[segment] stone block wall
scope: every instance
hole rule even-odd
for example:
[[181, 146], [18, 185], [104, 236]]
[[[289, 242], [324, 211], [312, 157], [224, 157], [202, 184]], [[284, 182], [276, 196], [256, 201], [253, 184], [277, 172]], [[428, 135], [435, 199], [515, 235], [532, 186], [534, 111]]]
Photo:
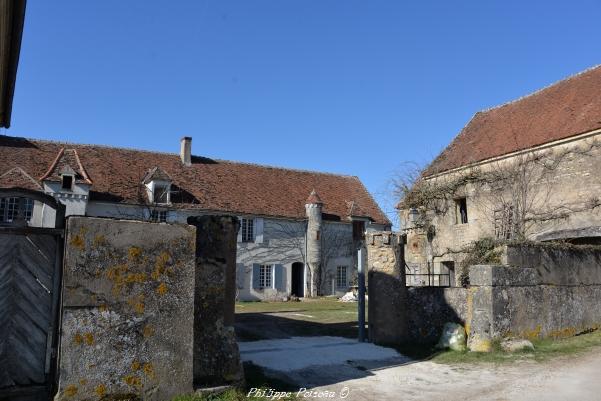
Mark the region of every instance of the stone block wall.
[[468, 334], [468, 345], [472, 351], [490, 351], [495, 340], [510, 336], [530, 339], [571, 336], [584, 331], [601, 328], [601, 309], [598, 304], [601, 299], [601, 250], [593, 248], [557, 247], [546, 245], [507, 245], [501, 255], [502, 265], [479, 265], [470, 267], [470, 288], [451, 288], [433, 287], [405, 288], [402, 253], [397, 252], [398, 241], [394, 240], [395, 236], [385, 233], [374, 233], [367, 237], [370, 281], [369, 323], [371, 341], [382, 343], [431, 343], [437, 341], [446, 322], [453, 322], [463, 324]]
[[591, 248], [525, 244], [527, 245], [507, 245], [503, 253], [502, 260], [507, 265], [483, 266], [471, 266], [470, 271], [471, 295], [473, 311], [469, 336], [469, 348], [474, 351], [490, 351], [493, 340], [510, 336], [531, 339], [550, 337], [556, 338], [571, 336], [584, 331], [601, 328], [601, 310], [598, 305], [601, 297], [601, 251]]

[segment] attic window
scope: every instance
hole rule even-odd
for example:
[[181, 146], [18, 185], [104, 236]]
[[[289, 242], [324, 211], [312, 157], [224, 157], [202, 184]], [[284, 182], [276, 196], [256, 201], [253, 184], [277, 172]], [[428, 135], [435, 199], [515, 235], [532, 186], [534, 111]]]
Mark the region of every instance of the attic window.
[[153, 199], [154, 203], [159, 204], [170, 204], [170, 189], [171, 185], [168, 183], [155, 183], [153, 191]]
[[61, 178], [61, 189], [67, 190], [71, 191], [73, 188], [73, 183], [74, 179], [73, 175], [62, 175]]

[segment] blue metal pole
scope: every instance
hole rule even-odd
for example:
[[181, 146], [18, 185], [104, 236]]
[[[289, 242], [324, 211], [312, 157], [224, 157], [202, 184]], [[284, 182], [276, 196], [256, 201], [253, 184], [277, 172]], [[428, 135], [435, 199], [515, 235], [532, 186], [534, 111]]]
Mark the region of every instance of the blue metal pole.
[[363, 256], [362, 258], [363, 249], [361, 246], [358, 251], [358, 314], [359, 338], [359, 342], [365, 342], [365, 273], [363, 263]]

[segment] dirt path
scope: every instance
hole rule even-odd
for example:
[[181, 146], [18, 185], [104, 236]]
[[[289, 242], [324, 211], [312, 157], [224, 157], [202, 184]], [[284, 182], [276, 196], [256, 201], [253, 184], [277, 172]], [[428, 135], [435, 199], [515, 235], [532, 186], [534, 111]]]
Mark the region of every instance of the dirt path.
[[[356, 343], [334, 337], [295, 337], [293, 343], [288, 340], [269, 340], [245, 343], [240, 343], [243, 358], [265, 368], [268, 373], [285, 378], [299, 386], [317, 391], [335, 393], [333, 399], [362, 400], [475, 400], [479, 401], [490, 400], [543, 400], [547, 401], [564, 400], [594, 401], [601, 400], [601, 349], [595, 347], [585, 355], [560, 358], [543, 363], [528, 361], [510, 364], [445, 365], [427, 361], [415, 362], [386, 348]], [[336, 354], [337, 364], [331, 364], [330, 359], [322, 357], [330, 353]]]

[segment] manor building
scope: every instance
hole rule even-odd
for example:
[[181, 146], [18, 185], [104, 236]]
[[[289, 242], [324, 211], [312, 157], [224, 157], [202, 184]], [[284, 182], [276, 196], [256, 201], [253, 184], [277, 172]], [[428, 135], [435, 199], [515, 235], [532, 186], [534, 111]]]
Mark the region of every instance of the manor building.
[[476, 113], [455, 139], [423, 172], [413, 188], [398, 205], [403, 229], [407, 236], [405, 255], [407, 266], [407, 280], [410, 285], [461, 285], [460, 270], [470, 244], [485, 238], [505, 240], [562, 241], [578, 244], [601, 244], [601, 95], [601, 66], [597, 66], [558, 82], [536, 92], [511, 102]]
[[[179, 154], [153, 152], [104, 146], [63, 143], [7, 136], [0, 136], [0, 188], [21, 188], [50, 194], [65, 205], [67, 216], [72, 215], [144, 220], [165, 224], [186, 222], [188, 217], [206, 214], [238, 215], [240, 222], [237, 255], [238, 299], [245, 300], [279, 299], [293, 295], [298, 297], [345, 293], [353, 283], [356, 272], [356, 251], [366, 231], [390, 229], [390, 222], [357, 177], [288, 169], [212, 159], [191, 155], [191, 137], [182, 137]], [[3, 198], [0, 202], [0, 224], [9, 222], [23, 209], [27, 226], [50, 227], [55, 220], [54, 211], [31, 199]]]

